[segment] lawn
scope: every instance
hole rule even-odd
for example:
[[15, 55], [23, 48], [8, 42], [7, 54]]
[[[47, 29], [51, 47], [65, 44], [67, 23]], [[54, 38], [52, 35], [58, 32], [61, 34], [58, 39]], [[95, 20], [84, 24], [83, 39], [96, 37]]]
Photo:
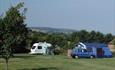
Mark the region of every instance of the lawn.
[[[63, 55], [50, 56], [46, 55], [42, 56], [44, 55], [38, 55], [22, 54], [15, 54], [15, 57], [10, 59], [9, 62], [9, 70], [115, 70], [115, 57], [111, 58], [106, 58], [90, 59], [70, 59]], [[0, 59], [0, 70], [4, 70], [5, 65], [5, 61], [1, 58]]]

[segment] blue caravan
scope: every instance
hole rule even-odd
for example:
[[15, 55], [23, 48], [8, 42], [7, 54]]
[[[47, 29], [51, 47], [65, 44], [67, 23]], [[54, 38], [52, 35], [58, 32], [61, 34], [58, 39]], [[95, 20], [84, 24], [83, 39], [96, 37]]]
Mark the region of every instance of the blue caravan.
[[101, 58], [105, 57], [108, 58], [112, 57], [112, 53], [111, 52], [107, 46], [106, 44], [96, 43], [81, 43], [81, 42], [73, 48], [71, 55], [73, 58], [81, 58], [85, 57], [96, 58]]

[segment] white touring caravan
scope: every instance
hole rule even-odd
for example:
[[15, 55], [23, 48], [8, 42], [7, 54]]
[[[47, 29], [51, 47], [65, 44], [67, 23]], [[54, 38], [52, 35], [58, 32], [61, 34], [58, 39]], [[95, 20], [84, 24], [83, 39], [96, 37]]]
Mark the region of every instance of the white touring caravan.
[[44, 42], [40, 42], [38, 43], [34, 43], [31, 49], [30, 55], [31, 54], [49, 54], [51, 46], [53, 46], [49, 43]]

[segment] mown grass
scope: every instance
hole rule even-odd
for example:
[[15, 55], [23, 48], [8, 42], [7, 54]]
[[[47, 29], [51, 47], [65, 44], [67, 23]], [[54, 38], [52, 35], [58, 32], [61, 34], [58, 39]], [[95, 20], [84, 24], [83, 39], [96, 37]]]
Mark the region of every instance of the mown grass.
[[[115, 70], [115, 57], [111, 58], [106, 58], [90, 59], [70, 59], [66, 57], [68, 56], [60, 55], [53, 56], [41, 55], [37, 55], [21, 54], [17, 54], [13, 56], [16, 56], [14, 57], [9, 60], [9, 70]], [[5, 62], [1, 57], [0, 59], [0, 70], [4, 70], [5, 66]]]

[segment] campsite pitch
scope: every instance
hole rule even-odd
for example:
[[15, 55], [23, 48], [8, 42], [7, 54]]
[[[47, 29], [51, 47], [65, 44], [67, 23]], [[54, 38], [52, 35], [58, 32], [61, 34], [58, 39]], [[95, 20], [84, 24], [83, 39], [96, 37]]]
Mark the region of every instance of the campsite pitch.
[[[111, 58], [106, 58], [90, 59], [70, 59], [63, 55], [49, 56], [45, 55], [47, 56], [43, 55], [45, 56], [41, 55], [37, 55], [23, 54], [17, 54], [13, 55], [16, 57], [10, 59], [9, 62], [9, 70], [115, 70], [115, 57]], [[0, 70], [4, 70], [5, 65], [5, 61], [1, 58], [0, 59]]]

